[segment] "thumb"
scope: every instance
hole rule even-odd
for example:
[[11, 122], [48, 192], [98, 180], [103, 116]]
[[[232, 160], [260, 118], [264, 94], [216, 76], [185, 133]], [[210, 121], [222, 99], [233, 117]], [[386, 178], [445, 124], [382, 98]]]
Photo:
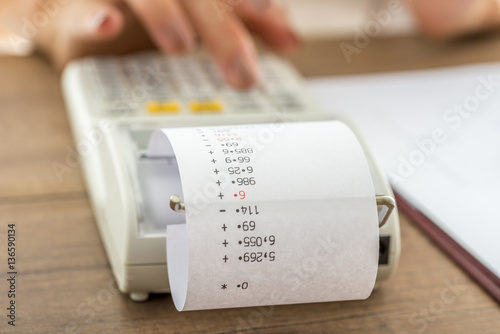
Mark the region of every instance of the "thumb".
[[123, 31], [125, 23], [124, 16], [120, 9], [112, 5], [109, 1], [103, 0], [74, 0], [60, 5], [59, 9], [54, 14], [44, 27], [39, 30], [34, 40], [37, 47], [51, 58], [55, 66], [60, 69], [70, 60], [93, 52], [92, 46], [112, 39], [118, 35]]

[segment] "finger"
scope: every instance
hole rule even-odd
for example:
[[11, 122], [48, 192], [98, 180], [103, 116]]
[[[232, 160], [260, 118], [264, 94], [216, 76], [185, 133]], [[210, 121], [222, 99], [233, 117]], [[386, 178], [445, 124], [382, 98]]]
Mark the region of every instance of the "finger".
[[183, 4], [186, 10], [202, 39], [211, 53], [226, 79], [229, 83], [237, 88], [245, 89], [250, 87], [257, 82], [258, 75], [258, 68], [255, 48], [252, 40], [244, 25], [234, 12], [234, 8], [227, 4], [216, 1], [194, 0], [184, 0]]
[[434, 37], [451, 37], [484, 29], [500, 25], [500, 2], [497, 0], [446, 0], [439, 1], [429, 0], [413, 0], [411, 4], [415, 12], [416, 16], [425, 32]]
[[300, 44], [299, 38], [289, 25], [284, 8], [278, 1], [268, 0], [245, 0], [237, 9], [238, 13], [250, 30], [254, 32], [269, 46], [279, 52], [287, 52], [296, 49]]
[[50, 57], [58, 68], [62, 67], [70, 60], [81, 53], [81, 46], [90, 43], [97, 43], [111, 40], [122, 32], [124, 27], [124, 18], [120, 10], [108, 1], [104, 0], [90, 0], [88, 1], [75, 1], [62, 6], [60, 12], [56, 15], [42, 28], [38, 32], [35, 37], [35, 42], [38, 47]]
[[[46, 26], [47, 30], [58, 35], [64, 35], [79, 39], [81, 38], [95, 40], [103, 40], [113, 38], [122, 31], [124, 23], [124, 19], [122, 14], [119, 9], [107, 1], [103, 0], [91, 0], [89, 1], [77, 1], [73, 2], [67, 6], [62, 8], [63, 11], [51, 19]], [[45, 34], [51, 38], [52, 34]]]
[[149, 33], [154, 41], [160, 49], [168, 53], [178, 54], [189, 51], [194, 46], [194, 31], [183, 10], [177, 0], [126, 0], [129, 4]]

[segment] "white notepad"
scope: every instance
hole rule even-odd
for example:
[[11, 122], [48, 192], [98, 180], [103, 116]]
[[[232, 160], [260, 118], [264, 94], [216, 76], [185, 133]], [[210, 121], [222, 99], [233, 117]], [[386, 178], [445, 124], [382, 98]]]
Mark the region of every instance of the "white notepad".
[[378, 156], [397, 193], [429, 219], [479, 261], [496, 276], [500, 278], [500, 63], [494, 63], [433, 70], [327, 78], [311, 80], [309, 84], [311, 91], [328, 110], [348, 115], [360, 129]]

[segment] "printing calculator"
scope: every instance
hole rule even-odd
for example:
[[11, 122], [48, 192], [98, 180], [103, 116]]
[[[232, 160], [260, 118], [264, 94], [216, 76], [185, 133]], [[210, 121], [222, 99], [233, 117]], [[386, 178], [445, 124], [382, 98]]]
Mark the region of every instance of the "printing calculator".
[[331, 120], [340, 120], [349, 125], [362, 145], [369, 165], [376, 194], [387, 201], [378, 206], [381, 224], [377, 284], [391, 276], [396, 269], [400, 252], [400, 234], [398, 217], [394, 202], [391, 187], [367, 144], [344, 114], [333, 115], [324, 112], [309, 95], [298, 72], [288, 63], [275, 55], [267, 54], [259, 56], [261, 73], [258, 85], [250, 90], [237, 90], [226, 84], [211, 58], [203, 52], [187, 56], [168, 56], [153, 51], [122, 56], [105, 56], [85, 58], [71, 62], [64, 71], [62, 85], [76, 146], [78, 148], [93, 211], [110, 264], [119, 289], [135, 301], [146, 301], [151, 293], [170, 293], [167, 271], [165, 232], [171, 216], [175, 220], [175, 213], [166, 205], [159, 205], [154, 199], [159, 193], [159, 187], [168, 187], [179, 181], [172, 180], [162, 172], [157, 160], [148, 158], [146, 151], [149, 138], [155, 130], [165, 128], [252, 124], [278, 122], [301, 122]]

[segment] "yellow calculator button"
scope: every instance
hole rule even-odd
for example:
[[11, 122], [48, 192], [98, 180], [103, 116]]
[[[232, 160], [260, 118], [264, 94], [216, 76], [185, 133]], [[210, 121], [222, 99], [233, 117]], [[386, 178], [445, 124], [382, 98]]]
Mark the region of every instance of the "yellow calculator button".
[[177, 113], [181, 110], [181, 106], [179, 102], [175, 101], [165, 101], [161, 102], [157, 101], [151, 101], [146, 104], [146, 108], [149, 113], [154, 114], [176, 113]]
[[215, 100], [216, 101], [191, 101], [189, 104], [190, 110], [194, 113], [219, 113], [223, 111], [223, 103], [219, 101]]

